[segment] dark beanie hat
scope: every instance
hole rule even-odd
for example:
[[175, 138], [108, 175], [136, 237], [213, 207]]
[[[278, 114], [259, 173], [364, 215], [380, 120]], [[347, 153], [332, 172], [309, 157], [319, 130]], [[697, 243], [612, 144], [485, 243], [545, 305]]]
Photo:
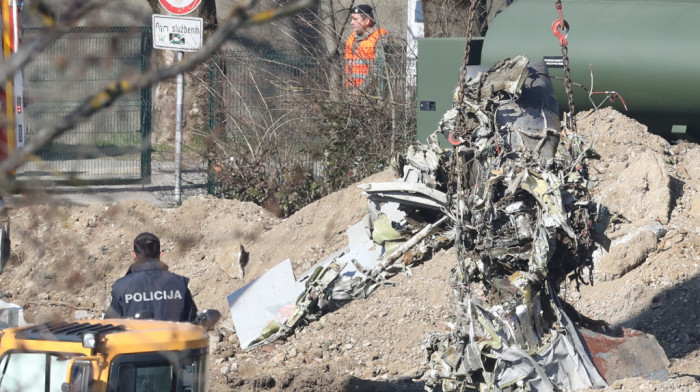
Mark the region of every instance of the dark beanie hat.
[[372, 7], [368, 5], [359, 5], [351, 8], [351, 13], [356, 14], [362, 14], [368, 17], [373, 20], [374, 20]]

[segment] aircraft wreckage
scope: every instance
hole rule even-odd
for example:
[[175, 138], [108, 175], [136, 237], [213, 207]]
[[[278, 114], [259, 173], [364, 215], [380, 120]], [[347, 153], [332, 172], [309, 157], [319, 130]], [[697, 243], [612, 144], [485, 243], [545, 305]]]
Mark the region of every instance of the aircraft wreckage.
[[[364, 298], [383, 285], [391, 285], [389, 278], [445, 247], [456, 246], [457, 263], [449, 280], [457, 298], [450, 332], [430, 334], [422, 343], [427, 355], [427, 370], [421, 379], [428, 390], [457, 391], [568, 391], [590, 387], [602, 387], [618, 379], [637, 376], [653, 379], [667, 379], [668, 360], [653, 336], [628, 329], [613, 337], [558, 298], [559, 284], [567, 278], [581, 284], [590, 283], [593, 248], [607, 245], [599, 222], [604, 207], [592, 202], [585, 161], [596, 154], [581, 136], [560, 125], [558, 107], [546, 65], [521, 56], [504, 60], [492, 68], [469, 67], [455, 99], [454, 108], [446, 112], [428, 143], [412, 146], [394, 162], [401, 179], [384, 183], [372, 183], [361, 186], [368, 199], [369, 212], [363, 221], [348, 229], [349, 245], [295, 279], [288, 260], [228, 297], [235, 328], [244, 349], [251, 349], [290, 334], [292, 330], [356, 298]], [[442, 133], [454, 147], [442, 148], [436, 140]]]

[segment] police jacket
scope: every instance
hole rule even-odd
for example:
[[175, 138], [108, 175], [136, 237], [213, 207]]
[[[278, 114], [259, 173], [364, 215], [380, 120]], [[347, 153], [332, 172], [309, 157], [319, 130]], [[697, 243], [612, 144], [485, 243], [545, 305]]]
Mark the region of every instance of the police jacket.
[[170, 321], [195, 321], [197, 314], [197, 309], [188, 286], [189, 279], [185, 277], [169, 272], [166, 265], [157, 259], [153, 259], [134, 264], [130, 268], [126, 275], [115, 282], [112, 287], [110, 304], [105, 314], [105, 318], [134, 318], [138, 313], [149, 314], [149, 318]]

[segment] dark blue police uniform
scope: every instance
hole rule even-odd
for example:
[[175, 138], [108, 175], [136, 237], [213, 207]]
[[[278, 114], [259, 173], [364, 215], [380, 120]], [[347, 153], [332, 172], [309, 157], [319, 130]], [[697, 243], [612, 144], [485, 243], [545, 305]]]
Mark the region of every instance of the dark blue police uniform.
[[126, 275], [115, 282], [112, 289], [110, 304], [105, 314], [105, 318], [132, 318], [139, 314], [150, 314], [148, 318], [169, 321], [185, 321], [194, 322], [197, 316], [197, 309], [188, 286], [189, 279], [185, 277], [169, 272], [166, 265], [157, 259], [151, 259], [132, 265]]

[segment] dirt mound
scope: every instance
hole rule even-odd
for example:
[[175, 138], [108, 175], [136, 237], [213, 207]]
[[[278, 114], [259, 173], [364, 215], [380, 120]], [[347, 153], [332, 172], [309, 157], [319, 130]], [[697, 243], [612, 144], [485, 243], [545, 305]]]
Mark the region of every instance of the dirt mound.
[[[380, 288], [367, 299], [356, 300], [298, 330], [290, 337], [247, 353], [240, 350], [225, 297], [281, 261], [290, 258], [296, 275], [347, 244], [345, 230], [362, 219], [367, 201], [355, 185], [313, 203], [287, 219], [280, 220], [254, 204], [202, 196], [188, 198], [179, 209], [163, 209], [138, 200], [106, 205], [74, 206], [30, 203], [33, 198], [17, 199], [10, 210], [11, 219], [12, 257], [0, 278], [3, 300], [24, 305], [27, 320], [33, 322], [78, 316], [100, 317], [112, 283], [124, 274], [131, 259], [130, 252], [134, 235], [148, 230], [162, 237], [164, 260], [173, 271], [192, 278], [190, 285], [199, 308], [216, 308], [225, 316], [217, 330], [211, 333], [210, 390], [367, 391], [423, 390], [422, 383], [410, 381], [421, 375], [427, 360], [419, 342], [430, 332], [446, 332], [454, 304], [448, 279], [457, 256], [449, 249], [391, 280], [396, 286]], [[696, 310], [700, 307], [700, 257], [697, 250], [700, 245], [700, 170], [697, 165], [700, 146], [685, 142], [671, 144], [647, 132], [646, 128], [612, 109], [579, 114], [578, 127], [601, 157], [589, 162], [594, 195], [608, 210], [607, 234], [611, 246], [597, 255], [592, 285], [566, 288], [564, 297], [586, 316], [654, 334], [670, 358], [672, 379], [664, 383], [625, 379], [607, 390], [700, 391], [700, 352], [700, 320]], [[237, 262], [241, 246], [251, 254], [242, 274]], [[364, 183], [392, 180], [388, 170], [366, 179]]]

